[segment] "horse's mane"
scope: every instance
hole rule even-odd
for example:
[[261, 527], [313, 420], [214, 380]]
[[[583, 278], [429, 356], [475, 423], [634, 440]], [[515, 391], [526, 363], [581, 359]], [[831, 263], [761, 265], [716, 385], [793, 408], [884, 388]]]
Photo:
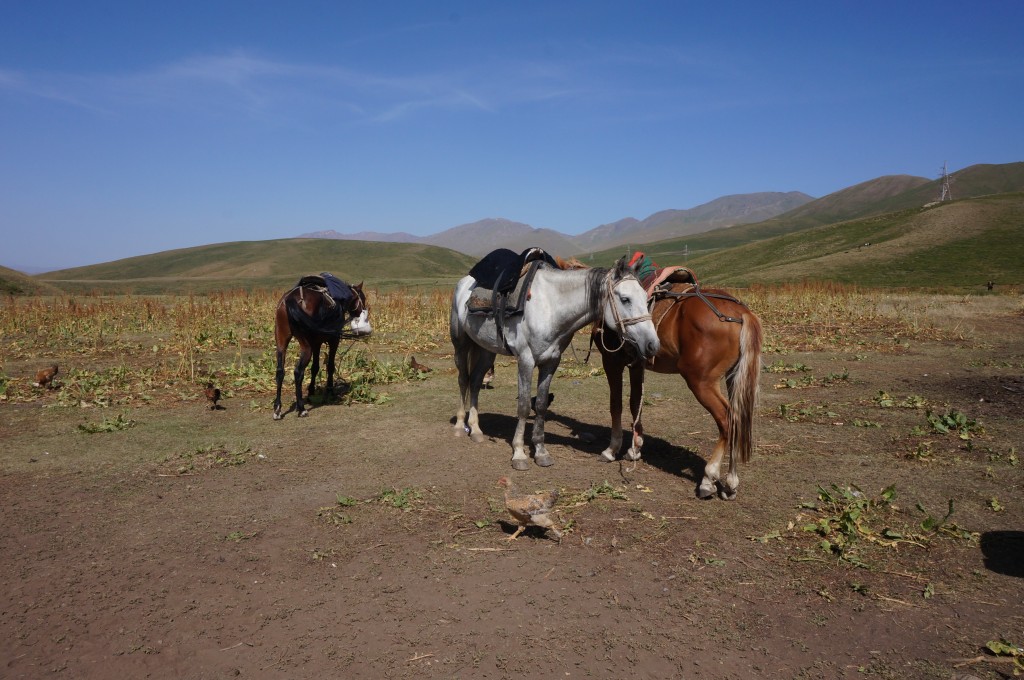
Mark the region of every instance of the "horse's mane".
[[588, 269], [589, 267], [574, 257], [570, 258], [567, 260], [556, 256], [555, 259], [559, 268], [563, 270]]

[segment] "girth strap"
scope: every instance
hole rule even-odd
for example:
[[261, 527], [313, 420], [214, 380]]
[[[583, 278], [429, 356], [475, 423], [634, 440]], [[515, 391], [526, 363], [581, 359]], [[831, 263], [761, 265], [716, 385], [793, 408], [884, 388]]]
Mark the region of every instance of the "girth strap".
[[742, 318], [738, 318], [723, 314], [711, 301], [709, 298], [721, 299], [739, 304], [746, 307], [744, 303], [729, 295], [717, 293], [705, 293], [700, 289], [699, 285], [693, 284], [691, 289], [683, 292], [663, 291], [657, 291], [653, 299], [664, 298], [673, 298], [678, 300], [685, 298], [695, 297], [699, 299], [710, 308], [720, 321], [726, 322], [743, 323]]

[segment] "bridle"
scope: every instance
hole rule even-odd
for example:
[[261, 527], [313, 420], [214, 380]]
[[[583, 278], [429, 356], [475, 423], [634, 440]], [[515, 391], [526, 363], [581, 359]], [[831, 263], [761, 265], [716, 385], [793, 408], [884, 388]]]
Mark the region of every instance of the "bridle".
[[614, 299], [616, 287], [628, 280], [632, 279], [639, 284], [639, 280], [634, 274], [626, 274], [613, 284], [613, 271], [609, 271], [606, 277], [606, 293], [602, 298], [607, 300], [612, 310], [614, 327], [620, 338], [620, 346], [613, 350], [608, 348], [604, 340], [603, 325], [608, 323], [603, 317], [603, 304], [602, 308], [602, 320], [604, 324], [594, 331], [600, 334], [601, 346], [608, 352], [617, 352], [623, 348], [627, 342], [634, 342], [626, 336], [626, 328], [632, 325], [653, 319], [650, 313], [632, 317], [622, 318]]

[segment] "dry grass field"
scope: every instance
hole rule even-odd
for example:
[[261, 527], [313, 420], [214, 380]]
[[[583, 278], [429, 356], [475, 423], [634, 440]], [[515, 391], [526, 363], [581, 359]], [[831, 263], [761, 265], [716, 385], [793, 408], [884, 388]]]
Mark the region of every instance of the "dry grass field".
[[[273, 421], [272, 311], [276, 297], [257, 293], [220, 293], [207, 296], [7, 298], [0, 303], [0, 569], [0, 676], [7, 678], [407, 678], [890, 678], [1011, 677], [1024, 668], [1024, 307], [1018, 294], [931, 295], [801, 285], [739, 292], [766, 325], [755, 459], [743, 468], [737, 501], [697, 500], [694, 491], [717, 433], [680, 378], [650, 374], [646, 390], [644, 459], [636, 466], [599, 462], [609, 432], [606, 382], [581, 333], [556, 378], [547, 442], [557, 464], [513, 475], [521, 490], [560, 488], [561, 543], [537, 528], [515, 539], [496, 481], [509, 467], [515, 408], [515, 363], [499, 357], [494, 387], [481, 395], [483, 444], [452, 436], [458, 390], [447, 337], [448, 293], [373, 292], [374, 336], [350, 349], [339, 364], [349, 389], [332, 399], [316, 396], [310, 417]], [[32, 386], [38, 368], [59, 364], [53, 389]], [[209, 379], [223, 390], [222, 409], [211, 410], [202, 392]], [[434, 370], [423, 374], [408, 368], [411, 355]]]

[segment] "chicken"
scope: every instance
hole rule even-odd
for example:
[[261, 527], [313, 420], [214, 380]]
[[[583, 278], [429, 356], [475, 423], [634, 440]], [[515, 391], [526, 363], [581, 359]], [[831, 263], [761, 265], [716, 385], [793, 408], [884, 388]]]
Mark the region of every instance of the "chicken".
[[415, 370], [422, 373], [427, 373], [433, 370], [429, 367], [422, 364], [416, 360], [414, 356], [410, 356], [410, 366]]
[[35, 385], [41, 387], [49, 387], [51, 390], [54, 386], [53, 381], [58, 371], [58, 364], [53, 364], [50, 366], [37, 371]]
[[217, 403], [221, 398], [221, 393], [220, 389], [215, 387], [212, 381], [209, 381], [204, 391], [205, 397], [210, 403], [210, 410], [217, 410], [219, 407]]
[[519, 526], [513, 534], [507, 540], [513, 540], [530, 525], [539, 526], [551, 530], [560, 542], [562, 534], [551, 518], [550, 514], [558, 498], [558, 489], [536, 494], [521, 494], [516, 491], [508, 477], [501, 477], [498, 481], [498, 486], [504, 487], [505, 506], [510, 515]]
[[488, 389], [492, 389], [492, 384], [495, 374], [493, 366], [488, 369], [484, 376], [482, 380], [482, 384], [483, 388]]

